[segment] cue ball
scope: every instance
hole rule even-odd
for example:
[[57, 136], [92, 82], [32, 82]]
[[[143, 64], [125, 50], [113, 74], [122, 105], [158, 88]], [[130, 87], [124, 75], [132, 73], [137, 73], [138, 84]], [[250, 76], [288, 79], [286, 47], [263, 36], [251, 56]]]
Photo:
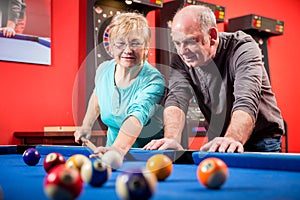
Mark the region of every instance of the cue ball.
[[169, 177], [172, 172], [173, 168], [172, 160], [167, 156], [162, 154], [156, 154], [149, 158], [146, 164], [146, 168], [156, 176], [159, 181], [162, 181]]
[[213, 189], [217, 189], [221, 187], [224, 184], [227, 179], [228, 175], [228, 168], [225, 162], [218, 158], [217, 158], [211, 157], [213, 158], [207, 158], [200, 162], [200, 163], [197, 169], [197, 177], [199, 181], [200, 182], [205, 186], [208, 188]]
[[133, 170], [128, 170], [123, 172], [117, 176], [116, 183], [116, 191], [119, 198], [124, 200], [133, 199], [150, 199], [153, 195], [155, 193], [157, 182], [155, 175], [147, 170], [143, 169], [131, 169]]
[[51, 170], [49, 172], [46, 176], [44, 182], [44, 191], [47, 197], [53, 200], [73, 200], [77, 198], [81, 193], [83, 189], [83, 183], [79, 173], [78, 170], [72, 168], [68, 168], [64, 165], [59, 165], [57, 166], [56, 166]]
[[106, 166], [110, 167], [115, 170], [119, 169], [122, 165], [123, 163], [123, 159], [121, 155], [121, 154], [114, 150], [110, 150], [103, 154], [103, 157], [102, 155], [101, 159], [104, 165], [108, 165]]
[[66, 161], [63, 155], [59, 153], [53, 152], [54, 153], [50, 153], [44, 158], [43, 165], [44, 169], [47, 173], [54, 167], [60, 164], [65, 164]]
[[37, 165], [41, 157], [41, 156], [38, 150], [34, 148], [29, 148], [25, 150], [23, 154], [23, 159], [26, 164], [30, 166], [34, 166]]
[[78, 170], [80, 173], [81, 167], [82, 167], [84, 163], [89, 161], [89, 158], [86, 156], [82, 154], [76, 154], [68, 158], [65, 164], [67, 168], [72, 168]]
[[92, 159], [88, 162], [85, 162], [82, 167], [80, 173], [81, 173], [81, 177], [84, 182], [89, 184], [94, 187], [100, 187], [109, 179], [111, 175], [111, 171], [112, 171], [110, 167], [108, 167], [101, 162], [101, 160], [97, 159]]

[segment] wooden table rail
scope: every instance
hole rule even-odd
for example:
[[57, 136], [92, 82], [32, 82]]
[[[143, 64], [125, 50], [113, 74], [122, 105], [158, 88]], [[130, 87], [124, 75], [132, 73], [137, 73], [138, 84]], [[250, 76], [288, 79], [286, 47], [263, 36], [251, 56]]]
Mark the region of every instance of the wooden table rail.
[[[49, 132], [39, 131], [16, 131], [18, 132], [14, 132], [14, 137], [20, 140], [20, 144], [23, 145], [35, 145], [39, 144], [56, 145], [80, 145], [74, 142], [74, 131], [53, 131]], [[94, 131], [92, 132], [92, 136], [90, 140], [97, 146], [101, 146], [105, 145], [106, 139], [106, 131], [104, 130], [100, 130], [98, 131]]]

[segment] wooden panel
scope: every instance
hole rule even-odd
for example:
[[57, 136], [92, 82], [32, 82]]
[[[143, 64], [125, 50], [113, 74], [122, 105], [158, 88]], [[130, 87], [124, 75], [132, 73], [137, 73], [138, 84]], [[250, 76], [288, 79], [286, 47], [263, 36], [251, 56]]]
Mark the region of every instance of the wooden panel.
[[[14, 137], [18, 138], [20, 140], [20, 144], [23, 145], [34, 145], [38, 144], [57, 145], [80, 145], [74, 142], [74, 131], [70, 132], [66, 131], [64, 132], [58, 131], [60, 132], [41, 132], [37, 131], [39, 132], [14, 132]], [[106, 139], [106, 131], [93, 131], [92, 135], [91, 140], [96, 146], [101, 146], [105, 145]]]

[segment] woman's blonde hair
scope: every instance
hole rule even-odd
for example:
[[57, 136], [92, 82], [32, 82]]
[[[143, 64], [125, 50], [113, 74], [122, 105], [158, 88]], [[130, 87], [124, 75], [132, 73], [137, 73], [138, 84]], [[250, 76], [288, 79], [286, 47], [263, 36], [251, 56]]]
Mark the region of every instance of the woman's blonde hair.
[[146, 18], [141, 14], [134, 12], [129, 12], [125, 13], [121, 13], [114, 16], [109, 26], [109, 40], [110, 44], [113, 44], [116, 38], [120, 36], [128, 36], [133, 34], [136, 33], [143, 36], [144, 42], [145, 47], [149, 47], [150, 43], [151, 35], [151, 31]]

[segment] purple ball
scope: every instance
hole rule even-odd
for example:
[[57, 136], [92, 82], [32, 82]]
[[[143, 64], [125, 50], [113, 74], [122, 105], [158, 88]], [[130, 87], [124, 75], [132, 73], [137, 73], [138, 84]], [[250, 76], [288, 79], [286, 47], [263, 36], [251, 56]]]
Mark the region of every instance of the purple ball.
[[143, 169], [136, 169], [132, 170], [128, 170], [118, 175], [116, 182], [116, 191], [119, 197], [124, 200], [127, 199], [135, 200], [136, 199], [150, 199], [155, 192], [157, 181], [155, 175], [148, 171]]
[[25, 150], [23, 154], [23, 159], [26, 164], [30, 166], [36, 166], [39, 161], [41, 157], [41, 156], [37, 149], [33, 148], [29, 148]]

